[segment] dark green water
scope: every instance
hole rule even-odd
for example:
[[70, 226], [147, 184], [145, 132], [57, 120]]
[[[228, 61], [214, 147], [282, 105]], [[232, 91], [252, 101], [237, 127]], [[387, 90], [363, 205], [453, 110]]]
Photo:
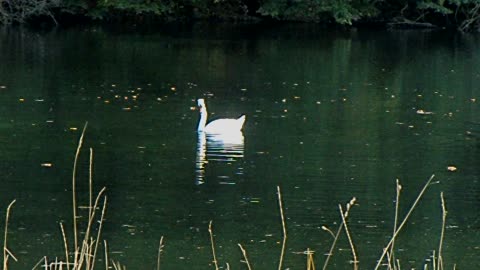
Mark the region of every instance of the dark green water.
[[[192, 27], [160, 28], [156, 31], [128, 31], [95, 28], [37, 32], [19, 29], [2, 30], [0, 34], [0, 206], [3, 214], [9, 202], [16, 198], [9, 226], [9, 247], [19, 260], [10, 264], [10, 269], [29, 269], [44, 256], [63, 258], [63, 244], [58, 222], [64, 223], [71, 240], [71, 177], [74, 154], [84, 122], [88, 123], [78, 174], [79, 205], [88, 205], [88, 147], [94, 150], [95, 191], [107, 187], [108, 203], [103, 238], [108, 241], [112, 258], [132, 269], [154, 269], [159, 238], [166, 237], [161, 269], [212, 269], [208, 222], [213, 220], [218, 259], [223, 268], [227, 261], [234, 270], [244, 268], [237, 242], [244, 246], [254, 269], [276, 269], [282, 239], [282, 230], [275, 186], [281, 186], [288, 233], [285, 268], [296, 269], [304, 267], [306, 248], [315, 249], [317, 269], [321, 268], [333, 238], [320, 227], [337, 228], [340, 220], [338, 204], [345, 205], [353, 196], [358, 199], [349, 216], [349, 227], [363, 270], [373, 268], [393, 230], [395, 180], [400, 179], [403, 188], [400, 215], [404, 216], [421, 188], [433, 173], [439, 183], [430, 187], [399, 236], [396, 246], [402, 269], [421, 268], [438, 246], [441, 227], [440, 192], [444, 192], [448, 210], [444, 255], [445, 267], [461, 269], [475, 269], [480, 247], [480, 200], [480, 41], [478, 36], [457, 36], [442, 32], [374, 31], [327, 32], [310, 25], [289, 25], [278, 27], [197, 25]], [[200, 97], [205, 98], [211, 118], [247, 116], [242, 140], [234, 140], [232, 148], [197, 139], [198, 112], [191, 109]], [[347, 239], [342, 235], [328, 269], [350, 269], [351, 255]], [[80, 226], [85, 223], [86, 210], [80, 210]], [[447, 166], [455, 166], [458, 171], [448, 172]]]

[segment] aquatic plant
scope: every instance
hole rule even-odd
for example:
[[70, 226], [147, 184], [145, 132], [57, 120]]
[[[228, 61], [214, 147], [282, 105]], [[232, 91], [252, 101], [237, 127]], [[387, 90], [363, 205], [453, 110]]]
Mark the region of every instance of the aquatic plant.
[[[94, 270], [97, 259], [99, 243], [103, 242], [105, 268], [118, 270], [127, 268], [119, 262], [109, 258], [108, 245], [106, 240], [101, 240], [102, 227], [105, 215], [107, 203], [106, 188], [102, 188], [96, 195], [94, 201], [93, 182], [93, 151], [90, 147], [89, 156], [89, 170], [88, 215], [85, 227], [82, 231], [77, 221], [77, 195], [76, 184], [77, 165], [82, 146], [87, 124], [85, 124], [76, 149], [72, 172], [72, 197], [73, 227], [70, 233], [73, 234], [73, 241], [68, 237], [64, 226], [60, 222], [60, 229], [62, 234], [65, 254], [51, 259], [44, 255], [32, 269], [58, 270], [62, 269], [73, 270]], [[374, 269], [401, 270], [400, 260], [395, 255], [395, 241], [429, 187], [433, 184], [434, 175], [432, 175], [425, 184], [401, 221], [398, 219], [400, 194], [402, 189], [398, 179], [396, 185], [396, 195], [393, 230], [391, 238], [383, 249]], [[352, 257], [351, 263], [354, 270], [359, 270], [359, 260], [354, 241], [354, 237], [348, 226], [348, 218], [350, 212], [356, 204], [357, 199], [353, 197], [345, 206], [339, 204], [340, 223], [335, 232], [323, 225], [322, 229], [331, 235], [333, 239], [322, 268], [324, 270], [328, 269], [330, 260], [333, 256], [338, 239], [342, 233], [347, 237]], [[447, 211], [442, 191], [440, 194], [442, 214], [442, 225], [438, 248], [432, 255], [433, 259], [430, 264], [432, 269], [445, 270], [443, 259], [443, 246], [445, 234]], [[282, 228], [283, 239], [278, 262], [278, 270], [283, 269], [283, 264], [287, 241], [287, 226], [284, 212], [283, 201], [280, 187], [277, 187], [277, 193], [279, 212]], [[5, 223], [3, 257], [3, 270], [8, 270], [10, 258], [16, 261], [18, 260], [9, 249], [7, 240], [9, 219], [11, 210], [15, 202], [15, 199], [7, 207]], [[212, 220], [208, 227], [210, 238], [213, 265], [216, 270], [220, 269], [215, 247]], [[314, 252], [311, 248], [305, 248], [307, 270], [315, 270]], [[244, 262], [249, 270], [253, 269], [254, 264], [248, 258], [247, 251], [242, 244], [238, 243]], [[162, 235], [159, 242], [157, 262], [157, 270], [160, 270], [160, 260], [164, 247], [164, 239]], [[230, 265], [226, 262], [226, 269], [230, 269]], [[84, 234], [83, 239], [79, 238], [80, 233]], [[425, 264], [424, 269], [428, 269], [429, 264]]]

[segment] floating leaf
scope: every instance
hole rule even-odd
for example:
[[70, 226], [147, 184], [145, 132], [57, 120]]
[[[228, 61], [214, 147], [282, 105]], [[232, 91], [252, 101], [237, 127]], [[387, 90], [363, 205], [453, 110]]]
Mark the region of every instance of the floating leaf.
[[433, 114], [433, 112], [427, 111], [425, 111], [421, 109], [420, 109], [416, 111], [417, 114], [424, 115], [428, 115]]
[[457, 167], [453, 166], [449, 166], [448, 165], [447, 170], [451, 172], [457, 171]]

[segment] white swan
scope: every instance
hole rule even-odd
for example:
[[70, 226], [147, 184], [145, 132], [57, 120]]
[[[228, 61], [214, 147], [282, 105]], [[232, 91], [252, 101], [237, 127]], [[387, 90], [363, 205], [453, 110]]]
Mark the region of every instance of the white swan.
[[213, 134], [217, 134], [232, 133], [241, 131], [243, 127], [245, 120], [245, 114], [236, 119], [225, 118], [212, 121], [206, 125], [207, 119], [207, 111], [204, 99], [198, 99], [197, 102], [200, 112], [200, 118], [197, 131], [204, 132]]

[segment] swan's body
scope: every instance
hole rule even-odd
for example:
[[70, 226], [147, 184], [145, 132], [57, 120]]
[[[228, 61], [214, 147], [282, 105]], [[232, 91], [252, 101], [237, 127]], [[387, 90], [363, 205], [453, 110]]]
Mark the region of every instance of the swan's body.
[[197, 105], [199, 106], [200, 114], [200, 119], [197, 130], [200, 132], [204, 132], [213, 134], [217, 134], [232, 133], [241, 131], [243, 127], [245, 120], [245, 114], [236, 119], [226, 118], [214, 120], [207, 124], [207, 111], [204, 99], [197, 99]]

